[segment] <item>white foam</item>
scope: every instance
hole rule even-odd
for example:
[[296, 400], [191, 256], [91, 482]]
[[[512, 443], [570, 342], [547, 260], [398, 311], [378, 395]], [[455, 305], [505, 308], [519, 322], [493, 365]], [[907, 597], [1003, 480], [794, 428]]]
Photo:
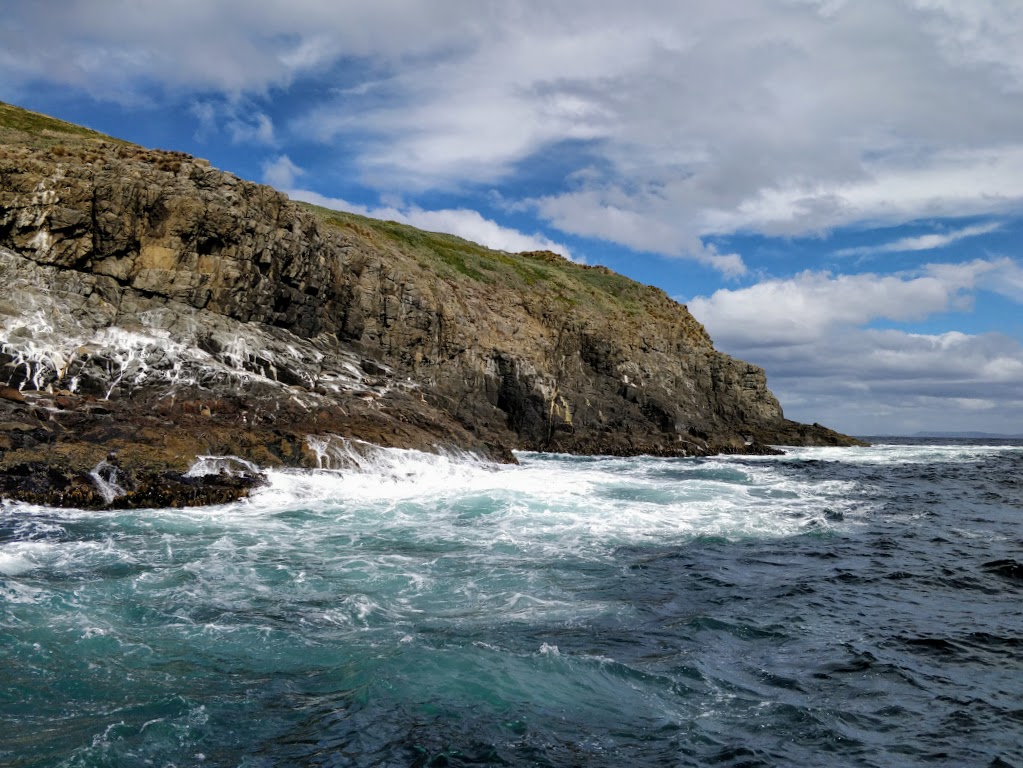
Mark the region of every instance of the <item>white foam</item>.
[[199, 456], [184, 476], [197, 477], [224, 474], [234, 477], [259, 474], [260, 470], [258, 466], [252, 462], [232, 455], [224, 456]]
[[19, 576], [43, 567], [52, 567], [56, 564], [65, 564], [70, 555], [69, 546], [54, 542], [40, 541], [22, 541], [4, 544], [0, 551], [0, 575], [11, 576]]
[[108, 505], [116, 499], [125, 495], [126, 491], [118, 482], [118, 471], [117, 467], [102, 459], [88, 474]]
[[839, 462], [858, 465], [927, 464], [935, 462], [952, 461], [988, 456], [1002, 452], [1023, 452], [1023, 446], [1008, 444], [975, 445], [930, 443], [912, 444], [879, 443], [866, 447], [785, 447], [786, 455], [779, 460], [797, 461], [814, 460]]
[[[0, 577], [19, 578], [47, 577], [55, 573], [70, 574], [80, 574], [93, 569], [114, 566], [137, 565], [141, 554], [111, 536], [101, 540], [31, 540], [7, 542], [0, 546]], [[51, 510], [47, 508], [37, 508], [39, 512], [48, 516], [56, 514], [68, 519], [84, 516], [96, 519], [101, 513], [72, 510]], [[25, 515], [34, 513], [25, 505], [14, 514]]]
[[25, 551], [12, 551], [15, 546], [22, 548], [26, 545], [22, 544], [20, 545], [7, 545], [4, 550], [0, 550], [0, 575], [9, 576], [16, 576], [27, 572], [37, 567], [37, 563]]
[[[393, 624], [408, 634], [427, 617], [468, 624], [502, 621], [571, 621], [612, 613], [627, 618], [630, 606], [580, 594], [571, 578], [550, 564], [566, 560], [615, 567], [621, 547], [683, 547], [695, 537], [762, 538], [796, 535], [812, 528], [855, 525], [849, 484], [802, 481], [779, 469], [783, 456], [760, 462], [725, 457], [711, 460], [580, 458], [520, 454], [521, 465], [495, 465], [470, 455], [384, 449], [337, 438], [322, 438], [322, 465], [343, 468], [268, 471], [269, 484], [241, 502], [204, 508], [90, 512], [21, 507], [0, 513], [58, 528], [52, 541], [22, 541], [0, 547], [0, 575], [8, 580], [0, 594], [10, 599], [19, 583], [35, 586], [51, 573], [78, 574], [97, 568], [131, 572], [131, 588], [171, 607], [181, 623], [206, 632], [264, 631], [267, 606], [285, 599], [297, 605], [305, 624], [362, 633]], [[253, 466], [236, 458], [206, 456], [196, 462], [191, 474], [254, 471]], [[845, 511], [845, 520], [824, 520], [819, 512], [826, 507]], [[105, 534], [100, 540], [68, 541], [82, 532]], [[24, 536], [43, 535], [30, 525]], [[101, 627], [103, 620], [82, 627]]]
[[486, 551], [553, 556], [568, 552], [602, 557], [620, 545], [680, 542], [703, 535], [737, 538], [797, 535], [807, 530], [853, 524], [857, 513], [849, 482], [811, 483], [777, 471], [776, 462], [751, 463], [724, 457], [718, 460], [628, 459], [569, 459], [521, 453], [519, 466], [489, 464], [476, 458], [381, 448], [336, 439], [311, 444], [325, 469], [311, 471], [277, 470], [268, 472], [270, 483], [246, 502], [253, 513], [276, 514], [288, 509], [302, 509], [323, 516], [324, 524], [343, 522], [346, 531], [380, 535], [391, 529], [437, 543], [483, 547]]
[[[816, 483], [779, 471], [779, 462], [798, 460], [801, 456], [703, 460], [681, 459], [581, 459], [520, 453], [521, 465], [494, 465], [473, 456], [378, 448], [337, 438], [324, 438], [318, 445], [322, 465], [343, 468], [310, 470], [268, 470], [269, 483], [242, 502], [206, 508], [155, 510], [143, 520], [127, 515], [134, 525], [156, 527], [170, 537], [160, 545], [161, 555], [173, 559], [181, 554], [175, 538], [203, 528], [222, 531], [225, 543], [242, 534], [285, 548], [314, 551], [317, 538], [346, 534], [354, 540], [419, 540], [440, 548], [476, 550], [495, 556], [555, 557], [568, 553], [603, 559], [621, 545], [671, 545], [699, 536], [758, 538], [797, 535], [806, 531], [853, 526], [866, 510], [857, 508], [851, 482]], [[390, 578], [402, 577], [406, 593], [429, 590], [433, 574], [406, 563], [382, 560], [385, 544], [369, 559]], [[254, 472], [257, 468], [237, 457], [201, 457], [190, 470], [190, 475]], [[7, 547], [0, 568], [26, 568], [26, 561], [12, 559]], [[303, 513], [302, 531], [296, 531], [292, 511]], [[820, 457], [825, 449], [805, 449], [804, 457]], [[219, 550], [218, 556], [229, 562], [238, 553]], [[70, 517], [80, 513], [64, 510], [58, 514]], [[111, 512], [88, 515], [122, 515]]]

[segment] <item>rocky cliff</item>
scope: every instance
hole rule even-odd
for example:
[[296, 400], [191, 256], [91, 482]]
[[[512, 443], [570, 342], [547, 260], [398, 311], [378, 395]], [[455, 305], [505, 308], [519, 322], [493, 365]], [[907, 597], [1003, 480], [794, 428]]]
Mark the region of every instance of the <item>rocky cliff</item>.
[[[358, 443], [470, 452], [510, 461], [512, 449], [589, 453], [685, 455], [762, 450], [767, 443], [849, 444], [843, 435], [786, 421], [761, 369], [717, 352], [699, 322], [662, 292], [600, 268], [577, 265], [551, 253], [509, 254], [453, 237], [295, 203], [271, 188], [242, 180], [185, 154], [144, 149], [0, 104], [0, 418], [0, 493], [25, 499], [82, 506], [199, 503], [240, 495], [258, 479], [257, 466], [319, 466], [358, 461]], [[197, 457], [236, 456], [230, 465]]]

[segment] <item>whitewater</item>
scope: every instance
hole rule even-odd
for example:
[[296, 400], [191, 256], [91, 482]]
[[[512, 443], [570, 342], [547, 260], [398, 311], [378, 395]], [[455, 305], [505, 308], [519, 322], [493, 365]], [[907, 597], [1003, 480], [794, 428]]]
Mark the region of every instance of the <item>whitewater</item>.
[[[668, 459], [519, 454], [518, 466], [494, 465], [471, 457], [361, 447], [341, 458], [324, 449], [320, 471], [270, 471], [269, 484], [241, 503], [207, 508], [88, 512], [6, 503], [0, 506], [0, 766], [526, 766], [1023, 765], [1023, 442], [887, 441], [868, 448], [796, 448], [783, 456]], [[230, 470], [232, 463], [208, 458], [194, 472]]]

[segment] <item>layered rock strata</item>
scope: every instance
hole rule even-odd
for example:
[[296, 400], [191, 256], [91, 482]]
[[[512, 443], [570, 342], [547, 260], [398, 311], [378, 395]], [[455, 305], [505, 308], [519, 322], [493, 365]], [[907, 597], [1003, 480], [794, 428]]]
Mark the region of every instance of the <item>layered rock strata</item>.
[[[0, 468], [8, 474], [0, 493], [48, 503], [100, 506], [111, 503], [91, 473], [114, 451], [122, 482], [113, 504], [148, 505], [172, 503], [171, 473], [181, 485], [181, 504], [223, 500], [251, 488], [245, 471], [182, 478], [199, 457], [229, 455], [258, 466], [321, 466], [353, 453], [329, 449], [331, 444], [355, 439], [378, 445], [469, 452], [511, 462], [513, 449], [586, 453], [682, 455], [762, 451], [767, 444], [851, 444], [852, 440], [819, 426], [786, 421], [761, 369], [716, 351], [701, 324], [660, 290], [638, 284], [603, 268], [573, 264], [552, 253], [511, 254], [489, 250], [460, 239], [294, 203], [281, 193], [216, 170], [197, 158], [68, 133], [55, 123], [39, 133], [5, 129], [0, 152], [0, 366]], [[18, 491], [20, 476], [35, 476], [32, 494]]]

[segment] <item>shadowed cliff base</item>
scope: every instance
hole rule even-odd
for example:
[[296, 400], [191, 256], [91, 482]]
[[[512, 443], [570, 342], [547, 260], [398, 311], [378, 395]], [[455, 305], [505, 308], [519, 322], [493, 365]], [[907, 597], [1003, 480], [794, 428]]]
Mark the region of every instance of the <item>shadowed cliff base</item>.
[[[0, 464], [3, 496], [51, 504], [147, 506], [218, 502], [246, 494], [259, 472], [186, 475], [200, 456], [232, 456], [254, 467], [323, 467], [325, 444], [355, 440], [386, 446], [470, 452], [496, 461], [514, 461], [513, 449], [593, 454], [682, 456], [769, 452], [769, 444], [856, 445], [858, 441], [825, 428], [786, 421], [761, 369], [716, 351], [701, 324], [663, 292], [599, 267], [580, 266], [550, 252], [514, 254], [491, 250], [459, 238], [293, 202], [272, 188], [247, 182], [182, 153], [145, 149], [0, 103], [0, 386]], [[121, 481], [109, 499], [97, 474], [113, 450]]]

